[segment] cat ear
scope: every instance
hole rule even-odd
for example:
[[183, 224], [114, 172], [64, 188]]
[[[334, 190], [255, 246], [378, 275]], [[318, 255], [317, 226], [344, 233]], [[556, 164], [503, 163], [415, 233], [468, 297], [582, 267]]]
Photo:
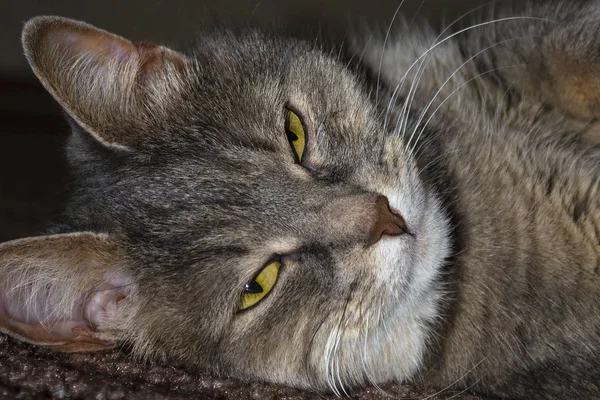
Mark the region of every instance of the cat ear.
[[122, 257], [117, 247], [107, 236], [91, 233], [73, 233], [22, 239], [0, 244], [0, 331], [30, 343], [46, 346], [62, 351], [95, 351], [114, 347], [133, 315], [135, 290], [136, 286], [131, 278], [124, 274]]
[[56, 17], [43, 16], [30, 19], [23, 28], [22, 40], [25, 54], [34, 72], [46, 88], [74, 119], [100, 141], [107, 145], [124, 148], [135, 148], [142, 138], [136, 136], [135, 132], [144, 132], [144, 126], [151, 126], [152, 120], [161, 119], [160, 106], [177, 87], [183, 85], [180, 78], [186, 66], [186, 58], [181, 54], [159, 45], [135, 43], [82, 22]]

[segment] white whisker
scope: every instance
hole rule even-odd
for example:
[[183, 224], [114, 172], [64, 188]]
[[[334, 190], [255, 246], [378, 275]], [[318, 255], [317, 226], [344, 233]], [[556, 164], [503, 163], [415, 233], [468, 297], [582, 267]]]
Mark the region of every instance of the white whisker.
[[[385, 113], [384, 124], [384, 130], [387, 126], [387, 120], [392, 104], [394, 103], [399, 91], [403, 86], [408, 74], [416, 65], [419, 61], [421, 59], [428, 55], [434, 48], [456, 35], [474, 28], [488, 24], [504, 21], [513, 18], [500, 19], [472, 26], [459, 31], [440, 41], [439, 40], [451, 27], [464, 18], [491, 3], [488, 3], [475, 8], [455, 19], [435, 38], [431, 46], [411, 64], [401, 78], [399, 83], [395, 88], [391, 96]], [[385, 50], [385, 44], [384, 44], [380, 61], [379, 72], [381, 71], [381, 66]], [[379, 86], [379, 76], [378, 74], [377, 89]], [[419, 66], [419, 71], [423, 64], [423, 60]], [[535, 18], [533, 17], [521, 17], [523, 18]], [[405, 111], [403, 106], [403, 116]], [[512, 17], [515, 18], [521, 18], [519, 17]], [[419, 75], [417, 71], [417, 76]]]
[[[511, 68], [522, 67], [526, 66], [526, 64], [517, 64], [515, 65], [501, 67], [489, 70], [482, 73], [468, 80], [459, 86], [448, 95], [438, 106], [422, 127], [419, 133], [415, 142], [415, 146], [429, 123], [435, 115], [448, 100], [461, 89], [471, 82], [485, 75], [499, 70]], [[413, 133], [414, 134], [419, 127], [419, 124], [417, 124]]]
[[385, 53], [385, 49], [394, 23], [405, 0], [401, 0], [400, 4], [398, 5], [387, 29], [382, 48], [380, 60], [378, 70], [376, 86], [376, 90], [375, 103], [378, 104], [379, 87], [380, 81], [381, 70]]
[[[412, 134], [407, 145], [410, 148], [411, 139], [421, 123], [427, 112], [439, 95], [445, 87], [456, 75], [459, 72], [468, 64], [477, 57], [487, 51], [497, 46], [513, 41], [523, 39], [522, 36], [518, 38], [513, 38], [498, 42], [483, 49], [478, 52], [472, 56], [468, 59], [456, 69], [442, 84], [425, 107], [421, 114], [421, 115], [415, 126], [415, 129]], [[420, 135], [415, 142], [415, 146], [421, 136]], [[486, 71], [489, 72], [494, 72], [492, 71]]]
[[[477, 363], [458, 378], [452, 383], [443, 388], [436, 392], [423, 398], [417, 399], [420, 400], [429, 400], [449, 390], [463, 379], [476, 368], [484, 362], [487, 358], [487, 356], [485, 356]], [[451, 398], [458, 396], [457, 395], [456, 394], [449, 398]], [[457, 394], [459, 395], [465, 392], [463, 391], [459, 393]]]
[[[373, 35], [371, 34], [366, 42], [363, 47], [359, 57], [359, 63], [364, 58], [364, 54], [369, 45], [373, 38]], [[357, 54], [359, 50], [357, 49], [356, 49], [346, 64], [345, 68], [349, 68], [354, 58]]]
[[[399, 80], [400, 82], [392, 95], [393, 98], [397, 89], [405, 80], [412, 69], [425, 57], [439, 46], [456, 36], [470, 30], [484, 26], [507, 21], [524, 19], [537, 20], [547, 22], [554, 22], [554, 21], [542, 18], [534, 17], [528, 17], [524, 16], [522, 17], [512, 17], [502, 18], [477, 24], [471, 26], [460, 30], [445, 38], [440, 41], [435, 43], [411, 64]], [[383, 54], [384, 50], [382, 50], [381, 60], [383, 60]], [[378, 75], [377, 85], [379, 85], [379, 77]], [[442, 32], [443, 34], [451, 25]], [[460, 19], [458, 19], [452, 23], [454, 23]]]

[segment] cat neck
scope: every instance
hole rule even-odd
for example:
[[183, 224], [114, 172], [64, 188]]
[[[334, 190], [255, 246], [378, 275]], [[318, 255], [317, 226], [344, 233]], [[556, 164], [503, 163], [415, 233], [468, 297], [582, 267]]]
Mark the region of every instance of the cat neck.
[[505, 132], [506, 136], [465, 135], [439, 135], [436, 157], [441, 160], [436, 166], [455, 226], [455, 251], [448, 277], [447, 325], [440, 327], [439, 335], [444, 338], [430, 355], [431, 374], [426, 378], [442, 385], [453, 384], [456, 376], [464, 376], [462, 385], [476, 385], [475, 376], [480, 378], [493, 367], [496, 379], [507, 379], [529, 363], [547, 362], [548, 354], [556, 354], [550, 343], [560, 343], [594, 365], [596, 371], [600, 366], [584, 343], [596, 343], [596, 334], [600, 329], [596, 311], [600, 308], [600, 245], [600, 205], [598, 201], [600, 176], [588, 174], [597, 162], [591, 154], [583, 157], [575, 145], [534, 146], [522, 132]]

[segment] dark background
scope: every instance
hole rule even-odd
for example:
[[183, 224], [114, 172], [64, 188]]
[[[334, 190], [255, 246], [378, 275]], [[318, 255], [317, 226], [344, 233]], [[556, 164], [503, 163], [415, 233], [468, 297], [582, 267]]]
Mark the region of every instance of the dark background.
[[[201, 27], [216, 21], [224, 21], [240, 24], [251, 22], [269, 24], [275, 22], [294, 25], [305, 24], [311, 26], [320, 24], [324, 26], [335, 25], [337, 29], [344, 29], [348, 21], [361, 20], [387, 25], [402, 1], [398, 0], [129, 0], [122, 1], [116, 0], [34, 0], [12, 1], [2, 0], [0, 20], [0, 75], [30, 78], [25, 60], [22, 56], [19, 37], [22, 25], [28, 19], [37, 15], [57, 15], [82, 20], [133, 40], [155, 41], [179, 46], [191, 43]], [[412, 17], [419, 9], [419, 14], [435, 20], [445, 16], [451, 17], [490, 1], [464, 0], [405, 0], [401, 7], [401, 13]]]
[[[134, 0], [130, 1], [40, 0], [0, 1], [0, 242], [41, 232], [49, 220], [60, 211], [64, 204], [67, 172], [62, 149], [68, 130], [58, 107], [37, 82], [23, 57], [20, 42], [20, 31], [25, 20], [37, 15], [58, 15], [82, 20], [134, 40], [152, 41], [180, 48], [191, 45], [203, 27], [215, 22], [290, 26], [297, 30], [337, 32], [343, 34], [350, 22], [359, 21], [388, 26], [401, 0], [223, 0]], [[96, 398], [240, 398], [268, 399], [279, 398], [296, 399], [321, 398], [312, 394], [260, 384], [249, 385], [230, 380], [218, 379], [167, 366], [141, 366], [119, 352], [93, 356], [81, 355], [59, 355], [21, 344], [0, 334], [0, 398], [51, 398], [55, 397]], [[416, 13], [442, 25], [466, 11], [484, 2], [474, 0], [406, 0], [400, 10], [411, 19]], [[387, 385], [386, 390], [398, 397], [442, 399], [448, 398], [467, 399], [454, 391], [435, 395], [436, 391], [397, 385]], [[361, 399], [385, 398], [383, 394], [373, 388], [356, 394]]]

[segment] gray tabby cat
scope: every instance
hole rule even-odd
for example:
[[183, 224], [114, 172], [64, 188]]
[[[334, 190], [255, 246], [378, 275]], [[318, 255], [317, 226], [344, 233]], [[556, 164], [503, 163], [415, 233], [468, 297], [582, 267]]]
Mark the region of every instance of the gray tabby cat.
[[47, 235], [0, 244], [0, 328], [21, 340], [65, 351], [97, 351], [126, 343], [136, 356], [182, 363], [249, 380], [256, 379], [343, 394], [355, 386], [392, 380], [419, 382], [441, 388], [453, 386], [500, 397], [530, 399], [597, 399], [600, 395], [600, 174], [592, 121], [600, 115], [600, 1], [556, 2], [495, 13], [451, 34], [401, 22], [390, 34], [360, 39], [347, 57], [315, 44], [252, 30], [207, 32], [192, 51], [184, 54], [161, 46], [135, 43], [80, 22], [54, 17], [37, 17], [26, 23], [23, 33], [24, 52], [38, 78], [68, 113], [74, 129], [67, 149], [76, 181], [66, 214]]

